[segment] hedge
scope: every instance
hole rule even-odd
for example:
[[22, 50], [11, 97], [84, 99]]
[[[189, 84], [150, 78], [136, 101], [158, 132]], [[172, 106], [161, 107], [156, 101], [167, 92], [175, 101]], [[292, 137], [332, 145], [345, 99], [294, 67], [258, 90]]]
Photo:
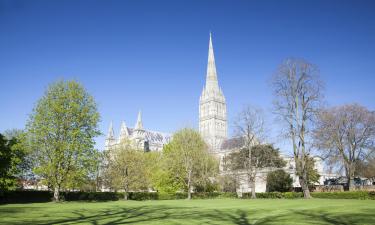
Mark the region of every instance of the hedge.
[[[371, 192], [363, 191], [353, 191], [351, 192], [311, 192], [311, 196], [314, 198], [336, 199], [370, 199], [375, 200], [375, 191], [369, 191]], [[256, 193], [256, 197], [258, 198], [279, 199], [292, 199], [303, 198], [303, 193], [301, 192], [283, 192], [285, 193], [277, 192], [267, 192], [263, 193]], [[251, 198], [251, 193], [242, 193], [242, 198], [246, 199]]]
[[[53, 193], [48, 191], [9, 191], [0, 195], [0, 203], [17, 203], [48, 202], [52, 201]], [[60, 192], [60, 199], [64, 201], [114, 201], [124, 199], [124, 193], [120, 192]], [[147, 200], [168, 200], [187, 199], [187, 193], [169, 193], [147, 192], [128, 192], [128, 200], [136, 200], [140, 201]], [[237, 193], [205, 192], [203, 193], [192, 193], [192, 199], [202, 199], [225, 198], [237, 198]]]
[[370, 192], [364, 191], [350, 191], [346, 192], [312, 192], [311, 194], [313, 198], [317, 198], [334, 199], [370, 199], [375, 200], [375, 191], [368, 191]]
[[[263, 193], [256, 193], [256, 197], [262, 199], [294, 199], [301, 198], [303, 197], [303, 193], [299, 192], [265, 192]], [[242, 196], [243, 199], [250, 199], [251, 197], [251, 193], [243, 193]]]
[[53, 193], [48, 191], [6, 191], [0, 193], [0, 202], [1, 204], [8, 203], [37, 203], [50, 202], [53, 196]]
[[[48, 202], [52, 201], [53, 193], [48, 191], [8, 191], [0, 194], [0, 204], [9, 203], [33, 203]], [[124, 193], [114, 192], [60, 192], [61, 199], [67, 201], [116, 201], [124, 198]], [[355, 191], [351, 192], [312, 192], [311, 194], [313, 198], [340, 199], [371, 199], [375, 200], [375, 191], [365, 192], [367, 191]], [[128, 199], [141, 201], [146, 200], [164, 200], [187, 199], [187, 193], [174, 193], [142, 192], [130, 192], [128, 195]], [[303, 193], [299, 192], [268, 192], [264, 193], [256, 193], [257, 198], [264, 199], [294, 199], [303, 198]], [[230, 198], [237, 198], [237, 193], [217, 192], [201, 192], [197, 193], [192, 193], [192, 199], [207, 199]], [[242, 199], [248, 199], [251, 197], [251, 193], [242, 193]]]

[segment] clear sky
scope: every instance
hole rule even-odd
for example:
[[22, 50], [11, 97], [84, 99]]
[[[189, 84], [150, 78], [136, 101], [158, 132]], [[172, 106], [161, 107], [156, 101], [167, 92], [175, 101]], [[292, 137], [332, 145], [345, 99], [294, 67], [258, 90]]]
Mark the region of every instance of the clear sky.
[[[212, 31], [219, 82], [226, 97], [230, 132], [233, 119], [243, 106], [247, 104], [263, 107], [267, 112], [267, 118], [272, 130], [271, 141], [282, 147], [284, 142], [276, 137], [278, 126], [272, 122], [272, 95], [268, 80], [285, 57], [301, 57], [319, 66], [322, 78], [326, 86], [325, 96], [328, 106], [356, 102], [375, 110], [375, 1], [268, 1], [221, 1], [217, 0], [183, 1], [68, 1], [20, 1], [0, 0], [0, 132], [13, 128], [23, 128], [36, 102], [43, 94], [48, 84], [59, 79], [75, 79], [82, 83], [97, 101], [101, 117], [100, 128], [105, 135], [112, 119], [118, 135], [121, 119], [133, 127], [139, 108], [143, 113], [143, 122], [146, 129], [171, 132], [186, 126], [198, 128], [198, 101], [205, 79], [208, 47], [209, 31]], [[102, 148], [104, 140], [104, 136], [98, 138], [97, 148]]]

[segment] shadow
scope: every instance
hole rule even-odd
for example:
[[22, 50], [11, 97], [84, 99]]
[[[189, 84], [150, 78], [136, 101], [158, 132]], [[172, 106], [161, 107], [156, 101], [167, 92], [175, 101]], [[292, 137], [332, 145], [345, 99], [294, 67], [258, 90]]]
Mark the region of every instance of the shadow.
[[[86, 203], [89, 207], [76, 210], [67, 207], [58, 215], [45, 215], [46, 211], [44, 209], [49, 206], [25, 207], [20, 206], [7, 208], [0, 208], [0, 215], [12, 215], [13, 219], [9, 224], [27, 224], [27, 220], [17, 216], [27, 214], [28, 211], [40, 216], [32, 219], [32, 224], [48, 225], [55, 224], [91, 224], [95, 225], [100, 224], [153, 224], [157, 222], [160, 224], [174, 223], [172, 224], [235, 224], [239, 225], [262, 224], [291, 224], [295, 223], [310, 224], [337, 224], [341, 225], [358, 224], [375, 224], [375, 218], [371, 209], [363, 209], [357, 213], [342, 213], [334, 212], [320, 208], [303, 209], [289, 208], [280, 209], [277, 207], [273, 209], [268, 209], [264, 207], [256, 207], [256, 204], [240, 209], [223, 208], [215, 209], [211, 206], [207, 208], [198, 206], [194, 208], [194, 204], [186, 204], [186, 206], [177, 206], [170, 204], [144, 204], [140, 205], [134, 201], [129, 204], [124, 202], [119, 204], [107, 204], [104, 209], [95, 207], [103, 207], [98, 203]], [[278, 204], [276, 202], [271, 204]]]

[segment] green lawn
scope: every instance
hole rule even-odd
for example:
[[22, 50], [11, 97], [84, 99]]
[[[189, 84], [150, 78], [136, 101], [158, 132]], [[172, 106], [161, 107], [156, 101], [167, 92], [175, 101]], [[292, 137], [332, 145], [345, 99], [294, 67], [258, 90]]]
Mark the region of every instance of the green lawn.
[[19, 204], [0, 205], [0, 224], [244, 224], [358, 224], [375, 224], [375, 200], [344, 200], [314, 199], [308, 200], [296, 199], [292, 200], [278, 199], [243, 200], [235, 199], [218, 199], [216, 200], [200, 200], [130, 201], [104, 202], [100, 203], [78, 202]]

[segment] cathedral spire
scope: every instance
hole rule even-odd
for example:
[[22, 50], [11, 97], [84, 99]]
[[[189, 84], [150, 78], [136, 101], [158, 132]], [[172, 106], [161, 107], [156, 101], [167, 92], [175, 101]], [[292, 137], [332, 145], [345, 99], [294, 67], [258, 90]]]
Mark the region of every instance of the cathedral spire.
[[119, 139], [119, 140], [123, 140], [126, 139], [129, 135], [127, 127], [124, 121], [122, 121], [120, 130]]
[[138, 112], [137, 121], [134, 128], [136, 130], [143, 130], [142, 116], [141, 111]]
[[210, 31], [209, 47], [208, 56], [207, 72], [206, 79], [206, 89], [211, 90], [217, 90], [219, 89], [217, 76], [216, 69], [214, 54], [213, 46], [212, 41], [212, 36]]
[[113, 124], [111, 120], [108, 132], [107, 139], [114, 139], [114, 135]]

